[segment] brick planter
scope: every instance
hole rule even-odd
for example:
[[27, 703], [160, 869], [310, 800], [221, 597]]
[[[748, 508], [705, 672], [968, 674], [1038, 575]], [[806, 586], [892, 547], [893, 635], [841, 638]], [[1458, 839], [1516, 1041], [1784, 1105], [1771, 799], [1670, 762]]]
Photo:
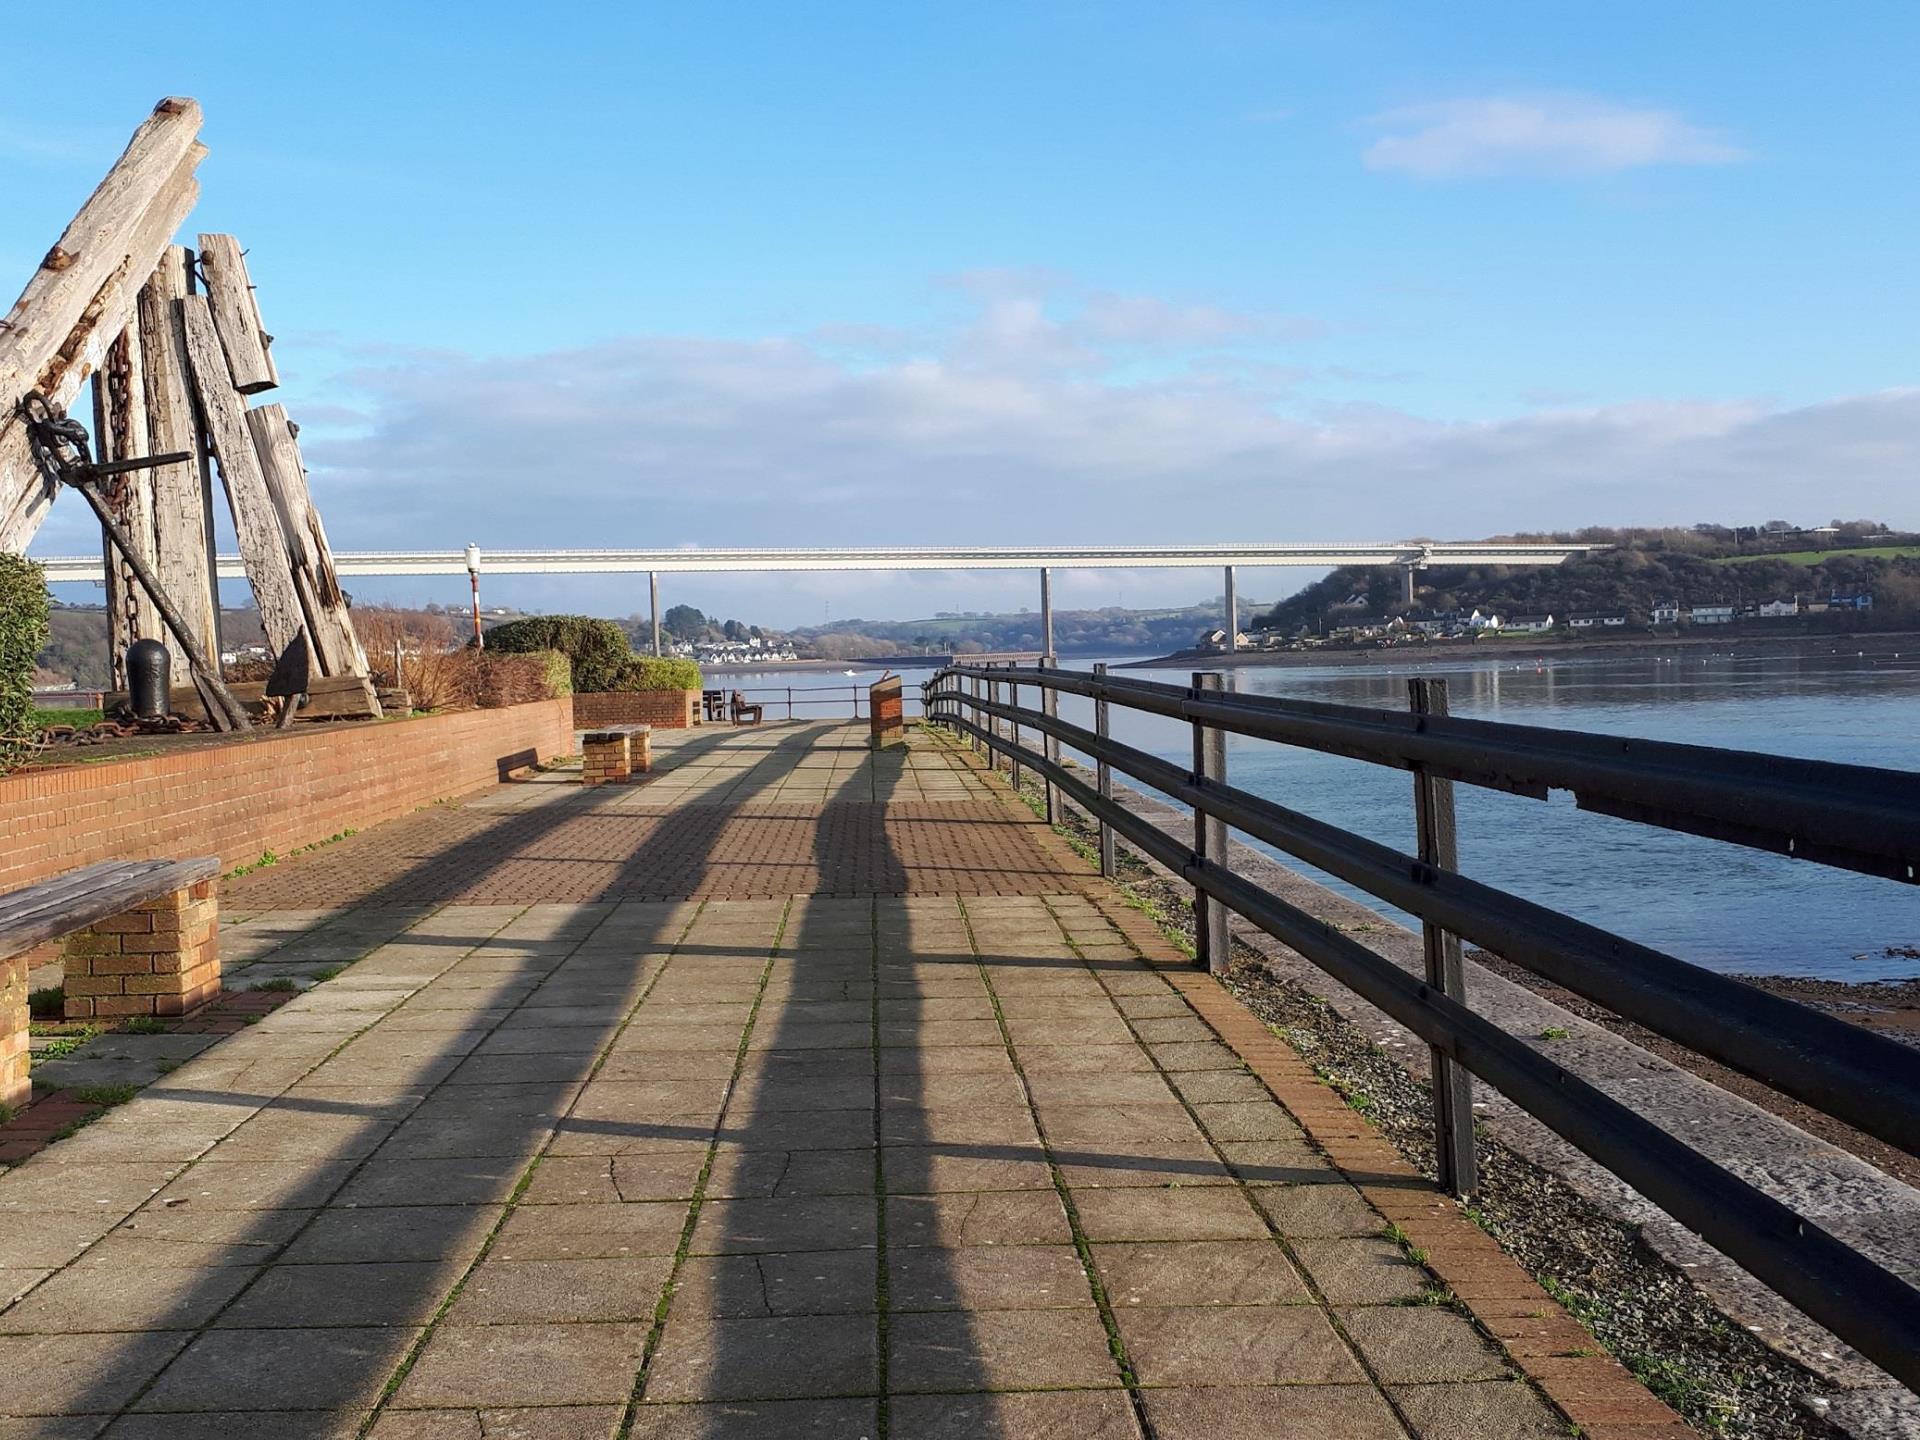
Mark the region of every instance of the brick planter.
[[255, 860], [268, 849], [283, 853], [351, 829], [365, 828], [437, 801], [493, 785], [514, 769], [573, 751], [573, 719], [567, 699], [502, 708], [280, 733], [262, 731], [230, 743], [179, 748], [168, 753], [63, 767], [28, 767], [0, 780], [0, 894], [100, 861], [218, 854], [225, 868]]
[[700, 690], [669, 690], [659, 691], [577, 693], [572, 697], [575, 727], [583, 730], [618, 724], [645, 724], [664, 729], [689, 728], [698, 723]]

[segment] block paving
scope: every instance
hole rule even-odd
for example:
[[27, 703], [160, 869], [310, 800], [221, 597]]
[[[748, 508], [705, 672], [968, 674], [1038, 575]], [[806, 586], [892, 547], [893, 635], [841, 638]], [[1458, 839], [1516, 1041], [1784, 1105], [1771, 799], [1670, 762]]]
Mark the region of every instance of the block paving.
[[[772, 726], [666, 746], [648, 783], [588, 790], [550, 778], [416, 816], [239, 879], [226, 942], [267, 957], [354, 925], [354, 963], [0, 1177], [0, 1435], [137, 1437], [834, 1437], [1433, 1437], [1652, 1437], [1686, 1430], [1258, 1023], [954, 746], [926, 737], [874, 755], [851, 726]], [[739, 859], [748, 837], [768, 835], [777, 858]], [[659, 866], [684, 893], [639, 890]]]

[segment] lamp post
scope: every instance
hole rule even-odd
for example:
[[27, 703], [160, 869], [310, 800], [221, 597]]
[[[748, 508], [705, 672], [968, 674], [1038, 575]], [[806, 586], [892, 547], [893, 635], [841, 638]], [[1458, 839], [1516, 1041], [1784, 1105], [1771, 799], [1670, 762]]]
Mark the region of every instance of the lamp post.
[[465, 560], [470, 579], [473, 630], [475, 647], [484, 649], [484, 637], [482, 627], [479, 592], [480, 549], [476, 544], [470, 543], [465, 546]]

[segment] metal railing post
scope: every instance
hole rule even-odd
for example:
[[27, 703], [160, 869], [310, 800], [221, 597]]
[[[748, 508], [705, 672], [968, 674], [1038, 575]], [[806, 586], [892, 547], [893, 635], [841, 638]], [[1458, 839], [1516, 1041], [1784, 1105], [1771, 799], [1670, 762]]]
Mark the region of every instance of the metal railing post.
[[[1020, 793], [1023, 777], [1023, 768], [1018, 758], [1018, 751], [1021, 744], [1021, 728], [1017, 717], [1009, 717], [1010, 733], [1009, 772], [1011, 786], [1016, 795]], [[1010, 709], [1017, 710], [1020, 703], [1019, 686], [1010, 676], [1008, 686], [1008, 704]]]
[[[1051, 778], [1044, 781], [1045, 819], [1049, 826], [1057, 824], [1061, 818], [1059, 793]], [[1049, 732], [1042, 732], [1042, 749], [1047, 759], [1057, 765], [1060, 760], [1060, 747], [1058, 739]], [[1045, 686], [1042, 690], [1041, 708], [1048, 719], [1057, 718], [1057, 691]], [[1043, 669], [1056, 668], [1056, 659], [1050, 652], [1040, 662]]]
[[[1111, 825], [1103, 815], [1098, 819], [1098, 849], [1100, 873], [1110, 879], [1116, 875], [1115, 835]], [[1111, 802], [1113, 793], [1111, 764], [1102, 757], [1096, 761], [1097, 791], [1102, 802]], [[1109, 738], [1109, 702], [1102, 694], [1094, 700], [1095, 732], [1103, 740]], [[1103, 681], [1108, 673], [1107, 663], [1101, 662], [1093, 665], [1093, 674]]]
[[[990, 769], [996, 772], [1000, 769], [1001, 757], [1002, 721], [991, 713], [984, 717], [989, 738], [988, 760]], [[1001, 682], [990, 677], [987, 681], [987, 701], [990, 706], [999, 706], [1001, 695]]]
[[[1471, 1075], [1436, 1047], [1431, 1047], [1438, 1184], [1458, 1197], [1477, 1189], [1477, 1160], [1473, 1131]], [[1416, 765], [1414, 775], [1418, 857], [1424, 864], [1448, 871], [1458, 870], [1457, 837], [1453, 781], [1437, 778]], [[1427, 920], [1422, 926], [1426, 983], [1451, 999], [1467, 1004], [1460, 938]], [[1409, 678], [1409, 708], [1415, 715], [1445, 717], [1450, 711], [1445, 679]]]
[[[1230, 963], [1230, 944], [1226, 906], [1196, 887], [1194, 902], [1197, 959], [1211, 974], [1224, 974]], [[1226, 778], [1226, 733], [1196, 720], [1193, 724], [1193, 779], [1196, 785], [1223, 784]], [[1227, 828], [1224, 822], [1195, 809], [1193, 824], [1194, 851], [1201, 866], [1227, 866]], [[1221, 672], [1194, 672], [1192, 679], [1195, 700], [1224, 688]]]

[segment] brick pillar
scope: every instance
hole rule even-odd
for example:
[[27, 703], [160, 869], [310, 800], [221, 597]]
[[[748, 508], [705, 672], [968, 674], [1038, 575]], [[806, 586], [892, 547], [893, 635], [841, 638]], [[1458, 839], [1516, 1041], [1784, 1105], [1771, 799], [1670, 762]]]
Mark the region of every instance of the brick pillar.
[[583, 782], [590, 786], [608, 783], [625, 783], [630, 779], [631, 771], [629, 736], [626, 732], [588, 732], [583, 739]]
[[218, 946], [216, 880], [208, 879], [108, 919], [68, 937], [63, 950], [65, 1014], [68, 1019], [111, 1019], [147, 1015], [182, 1015], [216, 997], [222, 985]]
[[0, 1110], [11, 1111], [20, 1109], [30, 1099], [28, 978], [30, 955], [24, 953], [0, 960]]

